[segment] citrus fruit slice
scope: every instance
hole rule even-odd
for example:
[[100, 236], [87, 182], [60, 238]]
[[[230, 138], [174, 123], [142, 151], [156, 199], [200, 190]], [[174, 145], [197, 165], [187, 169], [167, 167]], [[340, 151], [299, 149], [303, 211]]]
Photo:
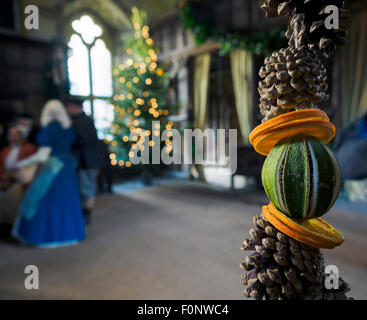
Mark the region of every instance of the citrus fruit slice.
[[282, 232], [292, 238], [310, 246], [318, 248], [324, 248], [331, 249], [343, 243], [344, 239], [343, 235], [337, 230], [329, 224], [320, 218], [308, 219], [309, 220], [295, 219], [291, 219], [278, 210], [271, 202], [268, 206], [264, 205], [262, 209], [263, 216], [275, 227]]
[[305, 109], [303, 110], [293, 111], [276, 117], [265, 122], [255, 128], [250, 134], [249, 139], [255, 150], [262, 155], [267, 155], [278, 142], [282, 140], [296, 135], [314, 137], [319, 139], [325, 143], [329, 143], [335, 135], [335, 126], [330, 122], [326, 113], [318, 109]]

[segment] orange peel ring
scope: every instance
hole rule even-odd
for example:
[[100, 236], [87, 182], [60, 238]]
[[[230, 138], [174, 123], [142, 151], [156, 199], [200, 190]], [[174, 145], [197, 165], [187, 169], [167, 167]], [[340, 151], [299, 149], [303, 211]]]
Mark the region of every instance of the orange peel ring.
[[265, 156], [268, 155], [271, 150], [279, 141], [296, 135], [311, 136], [317, 138], [326, 143], [330, 142], [335, 135], [335, 128], [324, 111], [317, 109], [305, 109], [303, 110], [293, 111], [276, 117], [269, 120], [256, 127], [250, 134], [249, 139], [250, 143], [254, 146], [255, 151]]
[[320, 218], [316, 218], [307, 220], [299, 219], [292, 219], [286, 216], [281, 212], [271, 203], [267, 205], [262, 206], [262, 214], [274, 227], [290, 237], [303, 243], [316, 248], [324, 248], [331, 249], [342, 244], [344, 241], [343, 235], [337, 230], [329, 224]]
[[[330, 142], [335, 135], [335, 127], [330, 121], [326, 113], [318, 109], [305, 109], [291, 112], [281, 115], [269, 120], [258, 126], [252, 131], [249, 137], [250, 142], [256, 151], [264, 156], [268, 155], [272, 148], [280, 141], [297, 135], [309, 136], [317, 138], [326, 143]], [[331, 249], [343, 243], [344, 239], [343, 235], [337, 230], [329, 224], [320, 218], [308, 219], [292, 219], [285, 215], [272, 204], [262, 206], [263, 216], [276, 228], [290, 237], [303, 243], [316, 248], [326, 248]]]

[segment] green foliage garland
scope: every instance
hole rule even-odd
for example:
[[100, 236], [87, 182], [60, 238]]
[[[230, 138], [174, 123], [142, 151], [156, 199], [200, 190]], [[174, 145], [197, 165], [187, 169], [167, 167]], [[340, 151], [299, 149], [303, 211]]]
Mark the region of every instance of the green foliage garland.
[[198, 16], [191, 0], [185, 0], [180, 6], [180, 15], [185, 29], [190, 29], [194, 35], [195, 42], [199, 45], [210, 39], [219, 43], [220, 50], [220, 54], [224, 55], [236, 49], [245, 49], [257, 55], [269, 55], [274, 51], [286, 46], [285, 28], [276, 28], [270, 31], [253, 33], [249, 35], [244, 35], [237, 32], [232, 33], [219, 31], [213, 26], [211, 22], [205, 21]]

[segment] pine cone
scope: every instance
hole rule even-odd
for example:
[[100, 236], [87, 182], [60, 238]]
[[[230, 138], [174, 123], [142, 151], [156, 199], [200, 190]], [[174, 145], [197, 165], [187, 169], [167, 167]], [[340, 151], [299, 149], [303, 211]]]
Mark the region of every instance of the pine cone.
[[[329, 57], [335, 50], [337, 45], [341, 45], [346, 43], [348, 34], [347, 28], [350, 15], [349, 11], [343, 8], [344, 0], [265, 0], [262, 7], [266, 12], [266, 17], [275, 17], [288, 14], [290, 15], [290, 21], [288, 30], [286, 34], [290, 46], [296, 48], [302, 45], [307, 45], [310, 49], [318, 51], [323, 57]], [[339, 8], [339, 29], [327, 29], [325, 26], [325, 21], [329, 13], [324, 12], [327, 5], [333, 5]]]
[[323, 256], [319, 249], [311, 247], [289, 237], [275, 228], [264, 218], [256, 215], [253, 220], [255, 228], [250, 230], [250, 238], [244, 240], [242, 246], [242, 250], [249, 250], [253, 252], [246, 257], [240, 268], [246, 271], [241, 277], [242, 284], [246, 286], [244, 293], [245, 296], [258, 300], [262, 300], [264, 298], [268, 300], [304, 299], [321, 300], [343, 300], [347, 299], [346, 294], [350, 289], [350, 286], [340, 278], [339, 281], [339, 289], [335, 290], [327, 290], [324, 286], [325, 277]]
[[303, 46], [298, 49], [285, 48], [273, 53], [271, 57], [265, 58], [265, 63], [260, 70], [259, 74], [262, 79], [259, 83], [258, 89], [260, 96], [260, 101], [259, 108], [264, 117], [264, 121], [287, 112], [307, 108], [314, 108], [317, 103], [328, 99], [326, 92], [328, 87], [326, 82], [327, 78], [326, 74], [326, 70], [316, 53]]
[[284, 0], [264, 0], [263, 4], [260, 7], [266, 11], [266, 16], [267, 18], [271, 18], [281, 16], [289, 13], [296, 5], [298, 1], [296, 0], [292, 0], [288, 1]]

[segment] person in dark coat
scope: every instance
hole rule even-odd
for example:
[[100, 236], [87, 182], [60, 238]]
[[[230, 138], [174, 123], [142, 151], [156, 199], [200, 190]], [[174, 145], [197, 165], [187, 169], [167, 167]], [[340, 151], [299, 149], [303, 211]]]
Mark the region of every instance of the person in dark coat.
[[98, 139], [96, 130], [93, 119], [83, 112], [83, 100], [73, 97], [68, 97], [64, 103], [72, 121], [72, 126], [77, 134], [77, 139], [74, 145], [73, 152], [78, 164], [78, 172], [80, 193], [82, 201], [83, 212], [86, 224], [89, 224], [91, 213], [95, 204], [95, 197], [97, 190], [97, 179], [99, 170], [104, 164], [104, 152], [101, 146], [103, 142]]

